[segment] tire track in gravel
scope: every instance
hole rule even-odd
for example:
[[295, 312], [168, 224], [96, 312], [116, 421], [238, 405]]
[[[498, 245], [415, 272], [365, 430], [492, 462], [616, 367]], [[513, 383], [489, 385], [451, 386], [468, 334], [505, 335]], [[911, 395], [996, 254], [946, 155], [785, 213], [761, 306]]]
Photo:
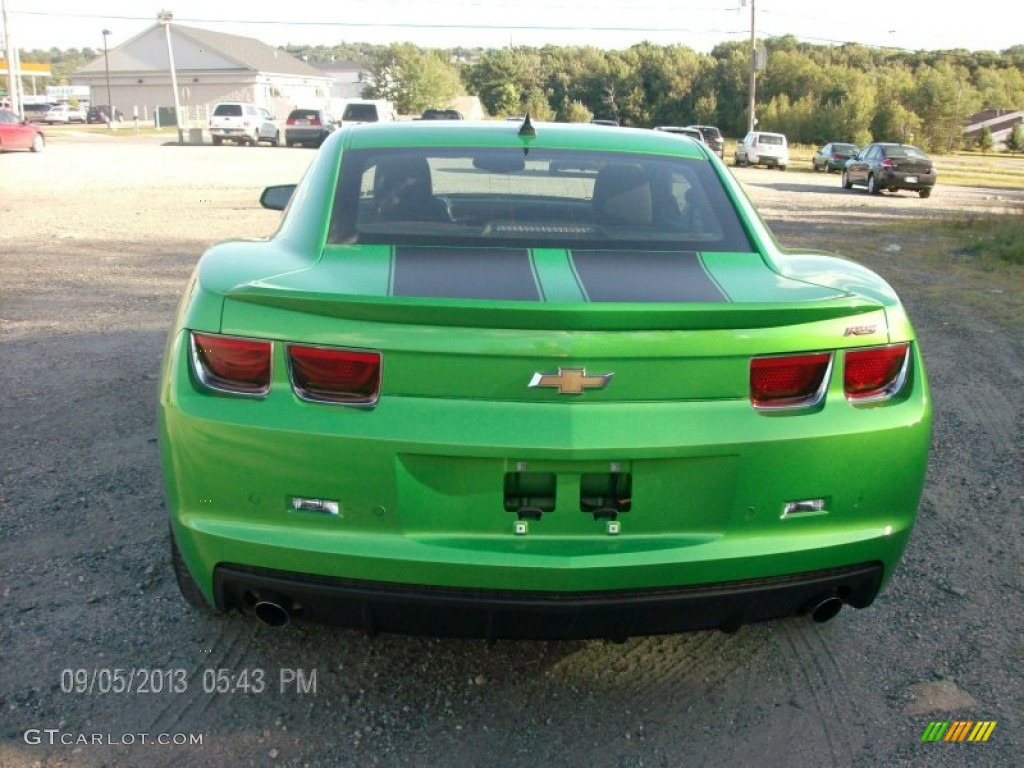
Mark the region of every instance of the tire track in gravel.
[[147, 725], [152, 732], [172, 732], [180, 727], [190, 727], [207, 721], [206, 714], [214, 705], [223, 706], [230, 700], [230, 696], [222, 696], [207, 690], [211, 681], [206, 678], [207, 670], [227, 669], [233, 671], [246, 668], [245, 659], [253, 639], [253, 628], [237, 618], [217, 617], [206, 622], [218, 630], [209, 655], [199, 657], [188, 671], [188, 688], [184, 694], [166, 698], [166, 704], [155, 711]]
[[[835, 651], [822, 627], [806, 621], [780, 621], [778, 628], [788, 650], [791, 672], [789, 680], [795, 672], [799, 684], [793, 686], [792, 693], [809, 695], [813, 702], [814, 722], [801, 721], [804, 727], [813, 726], [818, 733], [815, 739], [826, 747], [830, 760], [819, 762], [820, 766], [848, 766], [853, 764], [857, 746], [852, 743], [851, 735], [855, 731], [850, 728], [836, 728], [836, 724], [861, 722], [862, 718], [858, 702], [862, 697], [851, 689], [851, 682], [837, 662]], [[809, 738], [805, 731], [804, 738]]]

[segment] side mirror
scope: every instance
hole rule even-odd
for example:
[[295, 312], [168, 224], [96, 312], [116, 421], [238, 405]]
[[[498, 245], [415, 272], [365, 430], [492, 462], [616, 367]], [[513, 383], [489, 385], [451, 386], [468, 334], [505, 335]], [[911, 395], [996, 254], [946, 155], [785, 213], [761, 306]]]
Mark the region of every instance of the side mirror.
[[283, 211], [287, 206], [295, 190], [297, 185], [293, 184], [287, 184], [285, 185], [276, 185], [265, 188], [260, 197], [260, 203], [264, 208]]

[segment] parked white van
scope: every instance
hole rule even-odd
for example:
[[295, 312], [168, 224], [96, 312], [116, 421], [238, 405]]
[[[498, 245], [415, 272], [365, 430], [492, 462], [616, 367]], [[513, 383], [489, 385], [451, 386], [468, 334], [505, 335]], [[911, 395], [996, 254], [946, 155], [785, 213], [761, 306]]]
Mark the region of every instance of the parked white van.
[[785, 172], [789, 162], [787, 137], [779, 133], [753, 131], [748, 133], [737, 146], [734, 152], [734, 166], [757, 165], [764, 165], [768, 167], [777, 167]]

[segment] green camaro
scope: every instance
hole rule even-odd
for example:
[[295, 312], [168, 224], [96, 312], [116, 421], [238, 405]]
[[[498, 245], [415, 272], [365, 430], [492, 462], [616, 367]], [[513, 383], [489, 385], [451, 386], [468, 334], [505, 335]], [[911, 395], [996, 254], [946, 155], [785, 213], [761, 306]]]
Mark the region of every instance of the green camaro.
[[384, 631], [487, 637], [622, 637], [719, 627], [803, 613], [823, 622], [847, 605], [867, 607], [894, 571], [910, 535], [924, 479], [930, 439], [930, 400], [918, 343], [900, 300], [880, 276], [836, 256], [781, 251], [729, 170], [703, 144], [656, 131], [526, 122], [419, 122], [360, 125], [338, 131], [325, 142], [299, 185], [266, 189], [263, 205], [286, 210], [279, 231], [267, 241], [232, 241], [212, 247], [198, 263], [169, 336], [159, 397], [160, 442], [170, 517], [173, 562], [183, 594], [193, 605], [248, 612], [275, 626], [295, 617]]

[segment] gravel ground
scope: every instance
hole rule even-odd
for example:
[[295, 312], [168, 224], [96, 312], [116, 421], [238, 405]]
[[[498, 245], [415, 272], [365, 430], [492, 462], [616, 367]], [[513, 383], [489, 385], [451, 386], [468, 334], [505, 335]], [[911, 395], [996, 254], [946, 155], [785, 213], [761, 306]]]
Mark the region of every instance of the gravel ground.
[[[379, 636], [303, 624], [274, 630], [237, 616], [213, 618], [191, 612], [179, 597], [170, 566], [155, 437], [155, 391], [164, 338], [184, 282], [202, 250], [222, 238], [270, 234], [278, 218], [254, 202], [262, 185], [296, 180], [314, 155], [307, 149], [160, 146], [159, 139], [67, 132], [40, 154], [8, 153], [0, 157], [0, 459], [0, 766], [641, 766], [1015, 766], [1021, 764], [1022, 578], [1024, 319], [1022, 270], [983, 271], [920, 225], [922, 219], [1004, 207], [1024, 194], [939, 186], [933, 198], [843, 192], [835, 175], [740, 169], [736, 171], [784, 245], [848, 252], [889, 277], [910, 308], [923, 345], [935, 401], [934, 451], [917, 527], [902, 566], [874, 606], [817, 626], [802, 618], [749, 626], [732, 635], [710, 632], [610, 642], [486, 642]], [[921, 743], [920, 736], [931, 720], [999, 721], [986, 743]], [[152, 744], [162, 734], [203, 744]]]

